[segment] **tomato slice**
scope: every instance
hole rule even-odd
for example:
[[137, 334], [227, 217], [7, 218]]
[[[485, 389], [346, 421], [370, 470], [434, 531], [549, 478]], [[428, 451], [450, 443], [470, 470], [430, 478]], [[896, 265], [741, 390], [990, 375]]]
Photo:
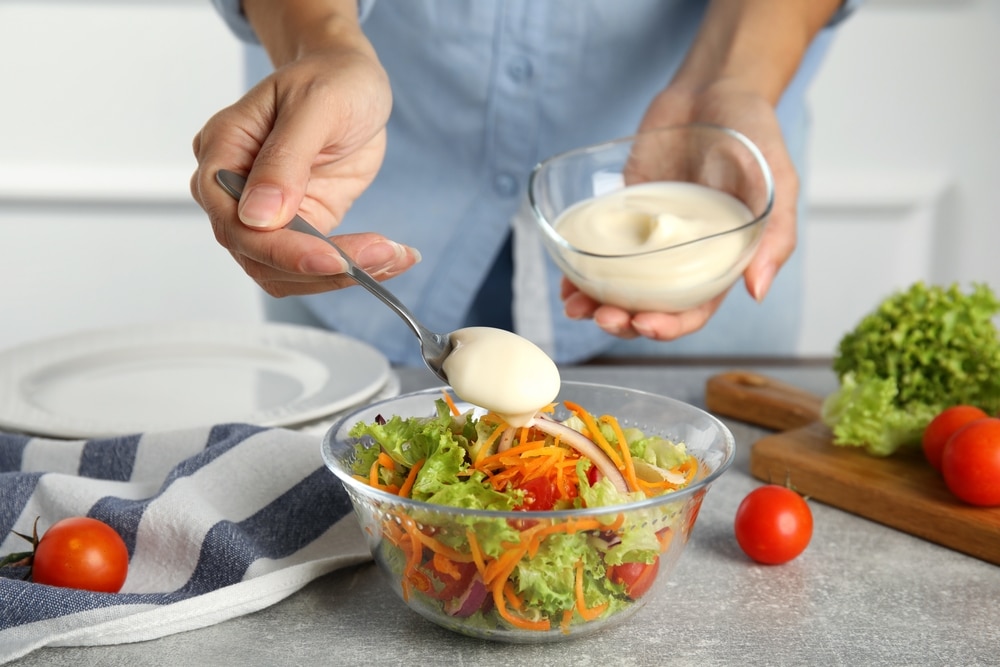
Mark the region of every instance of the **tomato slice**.
[[614, 583], [624, 585], [626, 594], [633, 600], [639, 599], [648, 592], [655, 580], [658, 572], [660, 560], [657, 556], [652, 563], [628, 562], [612, 566], [608, 570], [609, 579]]
[[[441, 587], [433, 587], [425, 593], [438, 600], [450, 600], [460, 595], [468, 588], [477, 570], [475, 563], [450, 563], [456, 571], [450, 572], [442, 572], [438, 570], [433, 559], [424, 564], [429, 574]], [[457, 570], [458, 577], [454, 576]]]
[[522, 504], [515, 509], [519, 510], [534, 511], [543, 511], [550, 510], [554, 508], [558, 492], [556, 486], [549, 480], [545, 478], [535, 478], [524, 482], [519, 487], [524, 493], [524, 499]]

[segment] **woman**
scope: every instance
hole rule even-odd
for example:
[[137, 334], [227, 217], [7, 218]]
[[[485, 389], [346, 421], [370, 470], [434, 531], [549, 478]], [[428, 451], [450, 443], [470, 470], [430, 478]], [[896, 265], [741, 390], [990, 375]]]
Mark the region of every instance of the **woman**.
[[[798, 329], [801, 266], [794, 260], [799, 184], [807, 122], [803, 96], [838, 23], [853, 8], [840, 0], [621, 0], [478, 1], [436, 0], [214, 0], [238, 36], [265, 49], [250, 47], [247, 72], [256, 84], [241, 100], [212, 117], [194, 140], [198, 164], [191, 191], [209, 215], [218, 239], [276, 302], [275, 311], [297, 298], [303, 307], [297, 317], [374, 343], [396, 364], [420, 364], [419, 349], [405, 324], [361, 289], [339, 290], [352, 284], [340, 259], [320, 240], [280, 228], [297, 212], [329, 234], [362, 266], [383, 280], [408, 273], [390, 286], [424, 323], [441, 332], [479, 323], [513, 329], [540, 345], [559, 363], [579, 362], [601, 354], [792, 354]], [[593, 301], [566, 282], [541, 250], [524, 207], [526, 180], [536, 162], [562, 151], [656, 127], [694, 121], [722, 124], [744, 133], [761, 148], [776, 178], [776, 202], [764, 239], [744, 276], [745, 288], [683, 313], [632, 313]], [[213, 181], [220, 167], [248, 174], [247, 188], [238, 207]]]

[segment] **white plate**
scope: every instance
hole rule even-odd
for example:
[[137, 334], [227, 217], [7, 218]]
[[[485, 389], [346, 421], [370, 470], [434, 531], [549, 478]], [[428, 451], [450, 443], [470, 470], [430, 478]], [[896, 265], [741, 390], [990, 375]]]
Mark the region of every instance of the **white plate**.
[[0, 429], [65, 438], [89, 438], [241, 421], [264, 426], [284, 426], [307, 422], [345, 409], [369, 399], [388, 383], [391, 371], [387, 358], [367, 343], [339, 334], [312, 328], [280, 324], [182, 323], [85, 332], [24, 345], [0, 352]]

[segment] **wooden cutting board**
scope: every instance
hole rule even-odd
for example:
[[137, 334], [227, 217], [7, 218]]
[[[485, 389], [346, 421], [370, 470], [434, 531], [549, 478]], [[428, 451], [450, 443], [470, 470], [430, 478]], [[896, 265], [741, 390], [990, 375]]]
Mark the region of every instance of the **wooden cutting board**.
[[966, 505], [951, 495], [938, 472], [926, 462], [919, 447], [886, 458], [870, 456], [859, 448], [832, 445], [832, 432], [820, 421], [821, 397], [771, 378], [746, 371], [733, 371], [711, 377], [706, 384], [706, 407], [713, 413], [778, 431], [752, 444], [750, 456], [751, 474], [762, 481], [783, 484], [787, 481], [803, 494], [824, 503], [995, 564], [1000, 564], [1000, 508], [983, 508]]

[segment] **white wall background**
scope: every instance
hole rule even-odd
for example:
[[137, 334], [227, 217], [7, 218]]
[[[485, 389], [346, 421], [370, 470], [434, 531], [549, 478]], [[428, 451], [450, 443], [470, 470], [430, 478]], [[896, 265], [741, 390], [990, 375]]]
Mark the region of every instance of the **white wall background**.
[[811, 96], [815, 122], [809, 202], [812, 208], [806, 262], [809, 269], [807, 280], [806, 324], [800, 348], [804, 354], [829, 354], [838, 339], [885, 295], [918, 279], [945, 284], [987, 282], [1000, 294], [1000, 218], [997, 214], [996, 193], [1000, 183], [1000, 3], [995, 0], [867, 0], [860, 11], [844, 25]]
[[[195, 165], [189, 143], [206, 118], [241, 94], [240, 47], [205, 0], [4, 0], [0, 5], [0, 60], [3, 64], [0, 109], [0, 348], [85, 328], [168, 319], [260, 320], [258, 290], [214, 240], [203, 214], [190, 198], [187, 181]], [[935, 282], [988, 282], [1000, 291], [1000, 222], [993, 202], [1000, 180], [1000, 3], [995, 0], [872, 0], [844, 26], [812, 94], [815, 128], [808, 198], [812, 211], [805, 248], [808, 257], [806, 320], [798, 353], [828, 356], [843, 333], [890, 291], [920, 278]]]
[[242, 90], [241, 49], [206, 0], [137, 0], [105, 1], [4, 0], [0, 5], [0, 60], [3, 64], [0, 109], [0, 347], [86, 328], [175, 319], [260, 320], [262, 316], [257, 288], [214, 239], [203, 212], [191, 199], [188, 182], [195, 165], [191, 147], [193, 136], [212, 113], [235, 100]]

